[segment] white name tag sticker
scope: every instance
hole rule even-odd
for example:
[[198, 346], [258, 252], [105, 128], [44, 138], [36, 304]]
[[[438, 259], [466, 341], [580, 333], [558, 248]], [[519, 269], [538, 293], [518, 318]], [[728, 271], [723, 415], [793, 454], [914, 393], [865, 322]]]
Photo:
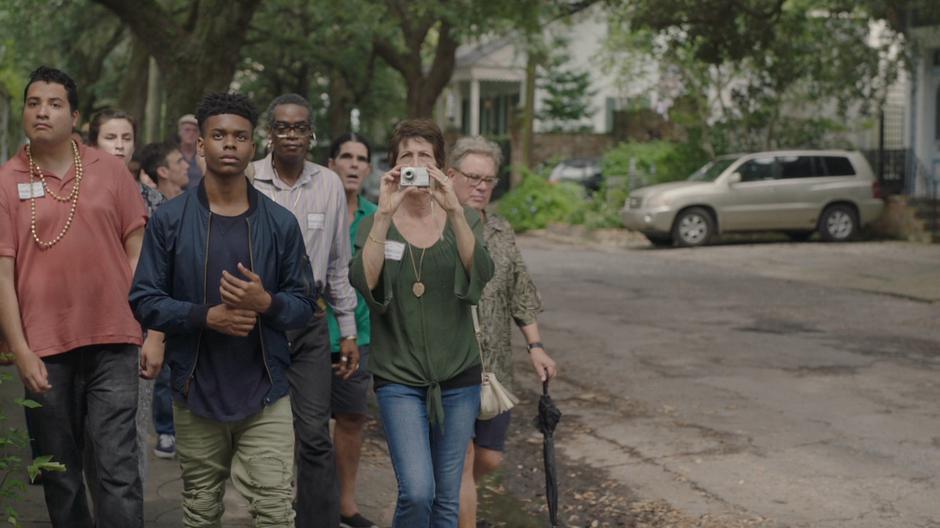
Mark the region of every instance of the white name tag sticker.
[[391, 260], [398, 261], [402, 260], [403, 255], [405, 250], [405, 244], [400, 242], [385, 240], [385, 258]]
[[307, 218], [307, 229], [323, 229], [325, 222], [325, 213], [308, 213]]
[[45, 196], [44, 188], [42, 182], [33, 182], [31, 186], [29, 183], [21, 183], [17, 184], [19, 199], [24, 200], [32, 198], [39, 198]]

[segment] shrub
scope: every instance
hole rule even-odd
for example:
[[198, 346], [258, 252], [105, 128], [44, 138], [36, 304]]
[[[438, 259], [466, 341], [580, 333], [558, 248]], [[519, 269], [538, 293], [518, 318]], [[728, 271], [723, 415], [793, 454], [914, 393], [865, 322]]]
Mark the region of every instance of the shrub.
[[589, 200], [584, 201], [582, 205], [571, 217], [571, 223], [582, 224], [589, 229], [610, 228], [623, 228], [620, 212], [630, 192], [624, 180], [609, 180], [605, 179], [600, 190], [594, 193]]
[[[7, 418], [2, 408], [0, 408], [0, 506], [8, 524], [15, 527], [21, 526], [18, 522], [18, 515], [13, 506], [21, 501], [26, 486], [22, 479], [25, 475], [32, 481], [43, 471], [65, 471], [64, 465], [52, 461], [52, 456], [43, 456], [35, 458], [28, 466], [18, 453], [28, 448], [29, 440], [26, 432], [5, 425]], [[17, 406], [33, 408], [40, 406], [37, 402], [17, 397], [14, 401]], [[0, 384], [10, 380], [11, 376], [3, 371], [0, 375]]]
[[624, 177], [629, 176], [631, 159], [635, 159], [636, 175], [638, 179], [637, 186], [643, 186], [685, 179], [709, 160], [707, 155], [696, 143], [676, 143], [665, 141], [655, 141], [647, 143], [622, 143], [606, 153], [602, 161], [602, 169], [605, 179], [615, 176]]
[[570, 222], [573, 216], [584, 204], [583, 190], [578, 185], [569, 183], [551, 184], [544, 175], [522, 169], [523, 178], [520, 185], [502, 197], [497, 206], [499, 213], [509, 221], [517, 233], [533, 229], [542, 229], [551, 223]]

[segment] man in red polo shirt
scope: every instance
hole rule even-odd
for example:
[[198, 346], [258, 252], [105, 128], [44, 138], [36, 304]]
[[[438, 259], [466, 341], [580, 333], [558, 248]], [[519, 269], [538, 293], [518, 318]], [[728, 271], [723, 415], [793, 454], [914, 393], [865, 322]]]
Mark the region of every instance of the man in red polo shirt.
[[[23, 126], [30, 143], [0, 168], [0, 333], [6, 337], [28, 397], [42, 405], [26, 412], [37, 451], [65, 464], [66, 472], [45, 474], [43, 480], [46, 503], [53, 527], [139, 527], [143, 525], [141, 480], [138, 473], [135, 417], [137, 408], [138, 350], [142, 336], [127, 301], [133, 271], [140, 251], [147, 214], [136, 184], [119, 158], [75, 143], [69, 135], [78, 118], [76, 84], [64, 72], [43, 66], [32, 72], [24, 94]], [[94, 521], [89, 511], [82, 475], [82, 450], [86, 438], [93, 442], [97, 472], [97, 501]], [[148, 365], [145, 357], [140, 375], [152, 376], [159, 365]]]

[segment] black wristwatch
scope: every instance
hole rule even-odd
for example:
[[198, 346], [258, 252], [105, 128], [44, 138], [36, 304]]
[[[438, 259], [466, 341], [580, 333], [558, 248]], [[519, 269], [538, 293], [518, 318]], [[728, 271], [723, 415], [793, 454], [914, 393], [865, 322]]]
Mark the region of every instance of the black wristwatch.
[[540, 349], [544, 349], [543, 343], [539, 341], [536, 342], [528, 343], [527, 348], [530, 352], [534, 349], [538, 348]]

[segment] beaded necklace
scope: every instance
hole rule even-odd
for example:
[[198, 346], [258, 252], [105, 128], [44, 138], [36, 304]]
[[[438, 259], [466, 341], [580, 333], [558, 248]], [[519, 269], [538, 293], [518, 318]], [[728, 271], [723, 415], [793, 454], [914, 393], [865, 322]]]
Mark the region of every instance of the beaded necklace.
[[[52, 191], [47, 183], [42, 170], [34, 161], [31, 155], [30, 145], [25, 146], [28, 160], [30, 177], [31, 235], [36, 244], [43, 250], [51, 248], [63, 238], [71, 226], [77, 207], [80, 186], [83, 176], [83, 167], [81, 158], [76, 141], [71, 141], [74, 163], [76, 174], [72, 189], [68, 196], [59, 196]], [[64, 203], [71, 202], [71, 207], [65, 225], [55, 238], [50, 241], [43, 241], [38, 237], [36, 196], [32, 191], [36, 175], [39, 179], [45, 192], [57, 201]]]

